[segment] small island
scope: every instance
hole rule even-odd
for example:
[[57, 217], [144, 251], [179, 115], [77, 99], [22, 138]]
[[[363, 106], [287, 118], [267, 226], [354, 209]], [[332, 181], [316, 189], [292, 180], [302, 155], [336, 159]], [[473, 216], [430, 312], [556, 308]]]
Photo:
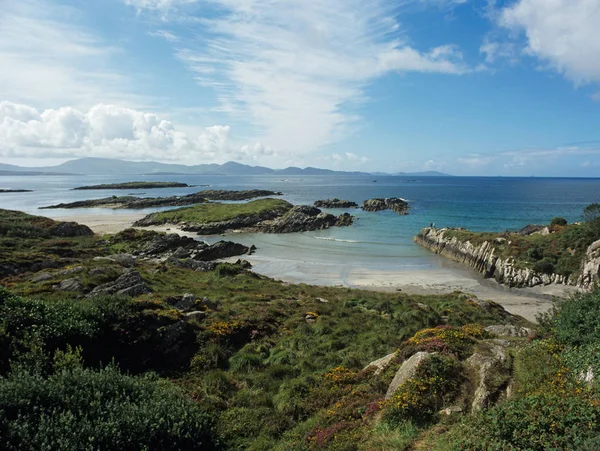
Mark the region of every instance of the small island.
[[211, 200], [223, 200], [238, 201], [274, 195], [280, 195], [283, 193], [263, 190], [230, 191], [226, 190], [206, 190], [191, 194], [182, 196], [156, 197], [143, 198], [132, 196], [113, 196], [105, 198], [79, 201], [68, 203], [63, 203], [42, 207], [39, 209], [64, 209], [87, 208], [136, 209], [176, 206], [187, 206], [201, 203], [205, 203]]
[[337, 198], [329, 199], [319, 200], [315, 201], [314, 206], [318, 208], [327, 208], [334, 209], [336, 208], [341, 209], [354, 208], [358, 208], [358, 204], [352, 201], [345, 200], [341, 200]]
[[171, 188], [179, 188], [190, 187], [189, 184], [176, 182], [151, 182], [133, 181], [135, 182], [130, 182], [85, 186], [73, 188], [73, 190], [114, 190], [137, 189]]
[[0, 193], [18, 193], [33, 192], [33, 190], [23, 189], [0, 189]]
[[168, 224], [178, 226], [185, 231], [196, 232], [201, 235], [217, 234], [235, 231], [274, 233], [286, 233], [324, 229], [334, 226], [347, 226], [352, 224], [353, 218], [347, 214], [336, 216], [322, 212], [317, 208], [309, 206], [295, 206], [283, 200], [268, 198], [241, 204], [232, 204], [212, 203], [200, 204], [189, 207], [162, 212], [153, 213], [134, 223], [135, 227], [143, 227]]
[[374, 212], [385, 210], [391, 210], [401, 215], [407, 215], [409, 206], [405, 200], [395, 197], [390, 198], [374, 198], [364, 201], [361, 208], [365, 211]]

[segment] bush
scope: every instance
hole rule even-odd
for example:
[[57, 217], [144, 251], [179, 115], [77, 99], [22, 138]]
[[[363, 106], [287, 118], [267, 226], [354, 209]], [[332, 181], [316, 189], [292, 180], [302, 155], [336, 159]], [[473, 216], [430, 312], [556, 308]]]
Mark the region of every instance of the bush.
[[552, 274], [554, 271], [554, 264], [550, 259], [546, 258], [543, 259], [534, 263], [533, 268], [534, 271], [539, 273], [546, 274]]
[[551, 227], [556, 226], [566, 226], [567, 224], [567, 220], [561, 217], [555, 217], [551, 219], [550, 224]]
[[78, 368], [70, 371], [62, 371], [47, 378], [29, 373], [18, 373], [0, 380], [0, 448], [7, 450], [70, 450], [81, 449], [142, 450], [166, 450], [179, 449], [202, 450], [216, 449], [217, 445], [212, 429], [212, 418], [197, 405], [186, 397], [170, 383], [149, 376], [135, 377], [123, 375], [113, 366], [100, 371], [95, 371]]
[[551, 450], [596, 450], [600, 448], [600, 411], [594, 403], [584, 397], [576, 396], [567, 396], [563, 394], [550, 392], [524, 398], [510, 400], [494, 408], [477, 415], [467, 418], [463, 424], [444, 437], [439, 449], [497, 451], [506, 451], [529, 450], [536, 451]]

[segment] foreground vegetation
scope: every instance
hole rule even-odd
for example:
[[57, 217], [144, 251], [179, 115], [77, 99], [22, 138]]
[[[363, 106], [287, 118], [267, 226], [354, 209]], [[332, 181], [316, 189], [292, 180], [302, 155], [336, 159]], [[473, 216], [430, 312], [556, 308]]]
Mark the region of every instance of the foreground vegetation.
[[[16, 212], [0, 211], [0, 241], [6, 260], [31, 255], [41, 263], [54, 262], [52, 267], [16, 266], [17, 271], [0, 278], [0, 369], [0, 448], [11, 450], [134, 449], [313, 450], [595, 450], [600, 446], [600, 392], [597, 384], [600, 371], [600, 290], [575, 296], [541, 318], [537, 332], [499, 338], [491, 325], [529, 326], [523, 319], [510, 315], [498, 305], [457, 292], [445, 295], [419, 296], [283, 283], [251, 273], [244, 264], [222, 264], [195, 271], [175, 259], [137, 258], [133, 266], [151, 290], [137, 296], [90, 296], [92, 289], [129, 271], [127, 260], [104, 258], [112, 253], [134, 253], [156, 241], [157, 232], [129, 230], [113, 236], [80, 235], [77, 228]], [[404, 362], [418, 355], [429, 355], [392, 390], [389, 386]], [[82, 284], [81, 291], [57, 291], [56, 286], [75, 271]], [[483, 380], [490, 395], [481, 403], [477, 393]], [[192, 295], [192, 303], [182, 304], [185, 293]], [[387, 355], [386, 364], [368, 365]]]

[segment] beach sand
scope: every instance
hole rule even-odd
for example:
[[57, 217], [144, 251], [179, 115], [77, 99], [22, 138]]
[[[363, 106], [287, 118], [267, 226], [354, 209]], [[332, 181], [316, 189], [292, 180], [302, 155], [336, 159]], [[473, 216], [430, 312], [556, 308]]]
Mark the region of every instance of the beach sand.
[[[531, 321], [535, 321], [537, 315], [551, 308], [553, 298], [565, 296], [574, 291], [574, 287], [552, 286], [516, 289], [505, 287], [492, 280], [484, 278], [467, 268], [440, 257], [441, 267], [428, 269], [390, 270], [366, 268], [358, 266], [324, 264], [304, 261], [273, 259], [260, 255], [260, 249], [255, 255], [243, 257], [252, 263], [255, 272], [286, 282], [348, 287], [375, 291], [398, 292], [409, 294], [440, 294], [449, 293], [456, 290], [499, 303], [510, 313], [521, 316]], [[144, 217], [143, 213], [133, 213], [104, 215], [85, 214], [55, 217], [62, 221], [73, 221], [87, 225], [98, 235], [115, 233], [131, 226], [133, 222]], [[149, 229], [195, 237], [194, 233], [186, 233], [172, 226], [150, 227]]]

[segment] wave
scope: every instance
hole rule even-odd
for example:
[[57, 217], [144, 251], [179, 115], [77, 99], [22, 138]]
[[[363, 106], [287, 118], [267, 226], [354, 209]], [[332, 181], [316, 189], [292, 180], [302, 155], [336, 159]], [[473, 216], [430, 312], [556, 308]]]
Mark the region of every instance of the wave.
[[356, 243], [360, 243], [360, 241], [355, 240], [337, 239], [339, 238], [329, 237], [325, 237], [313, 236], [313, 238], [320, 240], [333, 241], [337, 242]]

